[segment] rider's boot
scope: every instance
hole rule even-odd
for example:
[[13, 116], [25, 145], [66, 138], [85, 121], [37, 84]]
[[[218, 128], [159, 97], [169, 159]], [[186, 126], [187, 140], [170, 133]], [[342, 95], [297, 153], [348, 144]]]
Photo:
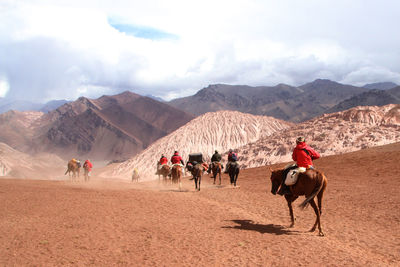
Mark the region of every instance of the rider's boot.
[[285, 184], [284, 184], [279, 188], [281, 189], [277, 192], [280, 196], [281, 195], [291, 194], [291, 192], [289, 188], [290, 187]]

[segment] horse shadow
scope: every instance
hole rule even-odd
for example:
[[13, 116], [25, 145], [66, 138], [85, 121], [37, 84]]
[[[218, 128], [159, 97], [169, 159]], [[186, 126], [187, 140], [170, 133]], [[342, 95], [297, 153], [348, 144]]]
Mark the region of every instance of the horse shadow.
[[255, 223], [251, 220], [228, 220], [235, 223], [239, 225], [231, 226], [224, 226], [221, 228], [233, 229], [244, 230], [255, 231], [264, 234], [269, 233], [267, 234], [284, 235], [294, 235], [298, 233], [298, 231], [296, 231], [290, 230], [285, 227], [280, 225], [270, 224], [259, 224]]

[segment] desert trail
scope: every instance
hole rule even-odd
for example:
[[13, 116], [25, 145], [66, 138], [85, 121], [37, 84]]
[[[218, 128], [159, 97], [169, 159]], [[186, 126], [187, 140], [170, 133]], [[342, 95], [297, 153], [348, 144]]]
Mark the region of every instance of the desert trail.
[[[147, 266], [161, 265], [222, 266], [297, 266], [398, 266], [400, 262], [400, 197], [397, 191], [400, 185], [399, 167], [400, 157], [400, 143], [387, 145], [335, 156], [328, 156], [315, 161], [316, 167], [324, 172], [329, 180], [323, 201], [322, 224], [326, 237], [308, 232], [314, 222], [315, 216], [310, 207], [302, 211], [296, 206], [302, 202], [303, 197], [295, 202], [294, 208], [296, 223], [294, 228], [288, 228], [290, 222], [289, 213], [283, 197], [271, 195], [269, 166], [241, 170], [238, 181], [240, 188], [231, 188], [228, 184], [228, 175], [223, 175], [223, 187], [214, 186], [208, 175], [203, 176], [202, 192], [195, 192], [193, 182], [185, 178], [182, 192], [175, 186], [162, 186], [156, 181], [137, 183], [124, 181], [93, 179], [90, 183], [62, 181], [0, 179], [0, 265], [15, 265], [81, 265], [108, 266], [112, 265]], [[283, 167], [283, 163], [271, 168]]]

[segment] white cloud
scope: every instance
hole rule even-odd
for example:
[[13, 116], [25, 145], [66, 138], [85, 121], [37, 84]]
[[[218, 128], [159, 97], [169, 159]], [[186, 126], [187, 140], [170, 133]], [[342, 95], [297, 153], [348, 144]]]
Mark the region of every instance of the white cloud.
[[7, 94], [10, 88], [7, 78], [3, 76], [0, 76], [0, 97], [5, 97]]
[[[400, 36], [396, 32], [395, 26], [400, 24], [400, 2], [392, 0], [372, 1], [355, 0], [321, 1], [260, 1], [256, 0], [186, 1], [181, 0], [165, 1], [158, 0], [140, 1], [73, 1], [12, 1], [0, 2], [0, 73], [5, 73], [10, 85], [8, 96], [36, 99], [68, 98], [73, 99], [83, 94], [90, 97], [97, 97], [102, 94], [110, 94], [129, 89], [139, 93], [156, 95], [167, 98], [191, 94], [209, 84], [220, 83], [259, 85], [273, 85], [279, 83], [299, 85], [317, 78], [326, 78], [348, 83], [363, 84], [372, 81], [398, 81], [400, 73]], [[122, 24], [129, 24], [171, 34], [178, 38], [154, 40], [136, 37], [119, 31], [109, 24], [110, 19]]]

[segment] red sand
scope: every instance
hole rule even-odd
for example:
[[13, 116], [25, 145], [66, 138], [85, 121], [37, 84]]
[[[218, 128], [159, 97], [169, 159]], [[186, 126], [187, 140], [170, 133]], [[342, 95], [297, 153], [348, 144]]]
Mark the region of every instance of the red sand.
[[233, 189], [228, 186], [228, 177], [224, 174], [222, 187], [215, 187], [208, 175], [203, 176], [202, 192], [194, 192], [193, 182], [185, 179], [183, 192], [179, 192], [176, 186], [161, 187], [157, 182], [135, 184], [131, 183], [99, 180], [86, 183], [75, 183], [63, 181], [14, 180], [0, 179], [0, 265], [85, 265], [108, 266], [112, 265], [169, 266], [173, 265], [218, 266], [279, 266], [283, 265], [324, 266], [398, 266], [400, 262], [400, 151], [400, 143], [343, 155], [322, 158], [315, 162], [316, 167], [324, 172], [328, 178], [328, 185], [323, 202], [322, 226], [326, 236], [319, 237], [317, 231], [313, 233], [308, 232], [314, 222], [315, 216], [310, 206], [304, 212], [297, 207], [303, 197], [295, 202], [296, 226], [288, 229], [290, 222], [289, 214], [284, 197], [271, 195], [268, 166], [241, 171], [238, 181], [240, 188]]

